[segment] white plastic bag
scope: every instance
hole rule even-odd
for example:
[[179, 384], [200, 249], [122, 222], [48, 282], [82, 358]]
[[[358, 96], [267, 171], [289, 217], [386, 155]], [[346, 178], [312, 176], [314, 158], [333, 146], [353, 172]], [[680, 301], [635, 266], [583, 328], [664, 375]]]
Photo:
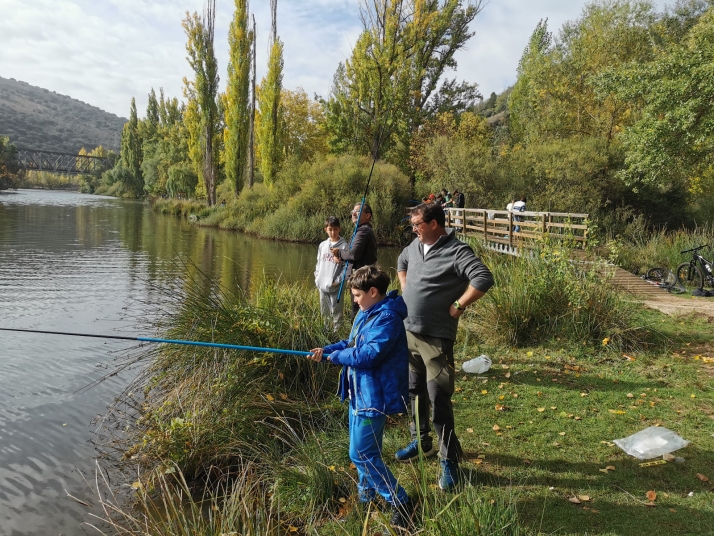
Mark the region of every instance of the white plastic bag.
[[690, 442], [679, 436], [671, 430], [661, 427], [652, 426], [628, 437], [614, 440], [615, 444], [628, 454], [642, 460], [650, 459], [662, 456], [687, 446]]
[[492, 363], [488, 355], [483, 354], [475, 358], [470, 360], [462, 364], [462, 370], [467, 373], [476, 374], [482, 374], [489, 370]]

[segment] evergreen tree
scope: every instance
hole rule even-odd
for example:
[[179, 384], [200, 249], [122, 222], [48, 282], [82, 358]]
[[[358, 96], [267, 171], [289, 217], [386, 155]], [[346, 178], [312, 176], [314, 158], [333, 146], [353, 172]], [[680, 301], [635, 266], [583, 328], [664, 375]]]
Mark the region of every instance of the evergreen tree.
[[229, 31], [229, 56], [227, 88], [224, 97], [226, 127], [224, 131], [225, 157], [225, 166], [226, 176], [233, 186], [236, 194], [242, 189], [247, 166], [250, 120], [249, 100], [250, 78], [250, 72], [252, 57], [253, 32], [248, 30], [248, 0], [235, 0], [236, 9]]

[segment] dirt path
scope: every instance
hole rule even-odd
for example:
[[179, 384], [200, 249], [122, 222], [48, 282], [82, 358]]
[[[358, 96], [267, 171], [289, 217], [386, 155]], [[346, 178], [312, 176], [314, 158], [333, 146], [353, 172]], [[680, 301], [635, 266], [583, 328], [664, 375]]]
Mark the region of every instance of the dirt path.
[[714, 298], [696, 297], [689, 295], [680, 295], [672, 294], [665, 290], [634, 275], [619, 267], [612, 267], [613, 271], [610, 283], [615, 286], [619, 287], [641, 300], [647, 307], [658, 310], [669, 315], [675, 315], [695, 313], [703, 314], [714, 318]]

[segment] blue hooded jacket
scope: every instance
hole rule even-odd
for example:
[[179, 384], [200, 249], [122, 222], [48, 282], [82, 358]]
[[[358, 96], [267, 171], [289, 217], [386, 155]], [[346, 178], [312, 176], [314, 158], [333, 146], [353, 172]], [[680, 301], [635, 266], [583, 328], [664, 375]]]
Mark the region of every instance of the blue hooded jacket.
[[373, 417], [406, 412], [409, 404], [408, 383], [408, 364], [409, 358], [404, 320], [407, 315], [407, 309], [402, 297], [395, 291], [391, 291], [384, 299], [365, 311], [360, 311], [356, 316], [350, 338], [325, 347], [323, 355], [329, 356], [332, 363], [343, 366], [338, 393], [343, 401], [350, 396], [352, 411], [365, 417]]

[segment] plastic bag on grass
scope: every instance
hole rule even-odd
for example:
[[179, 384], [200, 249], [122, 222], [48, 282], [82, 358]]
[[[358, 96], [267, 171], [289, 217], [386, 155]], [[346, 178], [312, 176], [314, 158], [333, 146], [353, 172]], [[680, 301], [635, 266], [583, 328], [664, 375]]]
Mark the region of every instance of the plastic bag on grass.
[[679, 436], [671, 430], [661, 427], [652, 426], [647, 428], [628, 437], [614, 440], [615, 444], [628, 454], [638, 459], [645, 460], [662, 456], [687, 446], [690, 442]]
[[475, 358], [470, 360], [462, 364], [462, 370], [467, 373], [476, 374], [482, 374], [486, 372], [490, 369], [492, 362], [488, 355], [483, 354]]

